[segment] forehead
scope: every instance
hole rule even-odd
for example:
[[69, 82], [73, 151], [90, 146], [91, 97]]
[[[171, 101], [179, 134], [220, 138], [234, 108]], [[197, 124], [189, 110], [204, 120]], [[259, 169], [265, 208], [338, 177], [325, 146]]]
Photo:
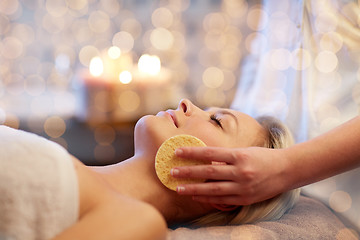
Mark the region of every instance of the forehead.
[[265, 137], [265, 131], [263, 127], [258, 123], [256, 119], [247, 114], [235, 110], [224, 108], [210, 108], [206, 111], [214, 112], [225, 113], [230, 116], [227, 118], [232, 118], [235, 120], [230, 120], [228, 121], [232, 131], [231, 130], [230, 134], [234, 141], [234, 147], [258, 146], [263, 144]]

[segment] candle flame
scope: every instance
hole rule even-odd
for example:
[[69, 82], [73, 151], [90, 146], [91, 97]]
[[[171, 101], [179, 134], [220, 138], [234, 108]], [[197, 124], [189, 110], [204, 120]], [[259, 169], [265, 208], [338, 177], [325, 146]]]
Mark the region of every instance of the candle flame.
[[161, 67], [161, 63], [159, 57], [154, 55], [152, 56], [147, 54], [143, 54], [139, 59], [138, 64], [138, 68], [140, 72], [143, 72], [152, 75], [156, 75], [160, 73]]
[[104, 71], [103, 62], [100, 57], [95, 57], [91, 59], [89, 67], [90, 74], [96, 77], [100, 76], [103, 72]]
[[122, 71], [119, 75], [119, 79], [121, 83], [125, 84], [129, 84], [132, 80], [132, 74], [128, 71]]

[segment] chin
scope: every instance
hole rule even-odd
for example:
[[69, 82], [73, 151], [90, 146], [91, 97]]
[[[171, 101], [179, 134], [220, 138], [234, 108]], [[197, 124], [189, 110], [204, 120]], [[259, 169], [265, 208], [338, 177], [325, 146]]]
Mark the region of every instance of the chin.
[[147, 152], [149, 154], [156, 153], [161, 144], [167, 139], [172, 136], [172, 135], [156, 116], [150, 115], [146, 115], [139, 119], [135, 125], [134, 136], [134, 141], [135, 151]]

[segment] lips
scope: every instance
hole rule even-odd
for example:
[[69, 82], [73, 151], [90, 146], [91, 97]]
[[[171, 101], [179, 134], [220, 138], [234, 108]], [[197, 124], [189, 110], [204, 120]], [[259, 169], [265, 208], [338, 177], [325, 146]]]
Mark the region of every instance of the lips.
[[178, 125], [175, 112], [172, 110], [167, 110], [166, 113], [168, 113], [170, 116], [175, 126], [178, 128]]

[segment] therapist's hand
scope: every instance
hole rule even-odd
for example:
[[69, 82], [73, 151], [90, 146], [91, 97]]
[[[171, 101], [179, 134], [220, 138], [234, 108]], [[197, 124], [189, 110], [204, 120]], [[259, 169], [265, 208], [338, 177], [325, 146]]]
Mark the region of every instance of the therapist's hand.
[[175, 150], [177, 157], [199, 159], [206, 160], [210, 162], [220, 162], [220, 164], [190, 166], [178, 167], [171, 169], [171, 176], [178, 178], [198, 178], [209, 179], [205, 183], [181, 185], [177, 187], [178, 194], [193, 196], [194, 201], [217, 204], [240, 205], [247, 205], [271, 198], [282, 192], [289, 190], [291, 182], [289, 181], [291, 177], [286, 174], [286, 169], [290, 166], [282, 150], [257, 147], [243, 148], [227, 148], [205, 147], [185, 147]]

